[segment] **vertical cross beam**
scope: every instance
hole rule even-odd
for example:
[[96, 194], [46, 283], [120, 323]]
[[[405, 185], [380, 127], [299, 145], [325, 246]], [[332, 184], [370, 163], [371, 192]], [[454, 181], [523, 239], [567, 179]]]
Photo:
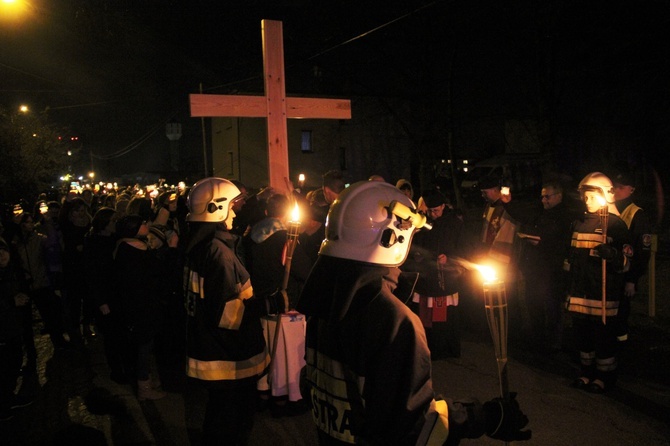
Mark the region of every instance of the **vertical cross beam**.
[[235, 95], [216, 95], [190, 94], [191, 117], [265, 117], [267, 121], [268, 167], [269, 185], [278, 190], [285, 191], [286, 187], [285, 180], [289, 178], [287, 118], [322, 119], [351, 119], [351, 104], [349, 100], [339, 99], [286, 97], [282, 25], [281, 21], [262, 20], [262, 39], [263, 47], [265, 96]]
[[267, 106], [267, 128], [269, 181], [269, 185], [280, 190], [285, 190], [285, 180], [289, 178], [288, 144], [285, 83], [284, 74], [283, 30], [281, 22], [268, 20], [262, 20], [262, 35], [266, 102]]

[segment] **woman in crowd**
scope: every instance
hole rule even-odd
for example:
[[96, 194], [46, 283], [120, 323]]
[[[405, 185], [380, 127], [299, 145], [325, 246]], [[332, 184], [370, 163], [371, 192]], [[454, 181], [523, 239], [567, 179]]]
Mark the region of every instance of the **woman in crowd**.
[[84, 255], [86, 268], [85, 275], [88, 291], [95, 304], [97, 310], [96, 323], [103, 336], [105, 357], [111, 372], [111, 379], [120, 384], [126, 384], [130, 382], [128, 378], [132, 375], [131, 365], [133, 361], [129, 354], [129, 347], [115, 287], [116, 280], [114, 274], [113, 255], [116, 239], [116, 212], [113, 208], [103, 207], [94, 214], [90, 231], [86, 236], [84, 242]]
[[85, 267], [83, 252], [84, 238], [90, 228], [91, 219], [86, 202], [77, 196], [64, 201], [59, 220], [63, 236], [64, 247], [63, 254], [63, 274], [66, 306], [69, 328], [68, 332], [75, 342], [82, 344], [82, 336], [87, 337], [95, 336], [92, 326], [95, 314], [93, 303], [88, 297], [88, 292], [84, 275]]
[[114, 253], [115, 282], [117, 286], [117, 294], [131, 344], [136, 353], [135, 364], [139, 400], [154, 400], [162, 398], [167, 395], [159, 388], [159, 381], [156, 376], [151, 381], [151, 371], [153, 360], [154, 339], [156, 335], [157, 314], [159, 313], [159, 305], [156, 293], [159, 263], [145, 241], [149, 231], [148, 222], [138, 215], [126, 215], [117, 222], [116, 229], [118, 239]]

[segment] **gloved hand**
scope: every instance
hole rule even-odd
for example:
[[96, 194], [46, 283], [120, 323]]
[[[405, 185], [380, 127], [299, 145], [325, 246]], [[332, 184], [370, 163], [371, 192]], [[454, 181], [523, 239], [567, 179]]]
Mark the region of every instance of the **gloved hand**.
[[600, 244], [594, 248], [601, 258], [607, 260], [612, 260], [616, 257], [617, 253], [617, 249], [610, 245], [606, 244]]
[[516, 393], [512, 392], [507, 399], [500, 398], [496, 398], [483, 404], [486, 422], [486, 434], [492, 438], [505, 441], [520, 441], [529, 440], [532, 434], [532, 430], [523, 430], [529, 421], [526, 415], [522, 412], [516, 399]]

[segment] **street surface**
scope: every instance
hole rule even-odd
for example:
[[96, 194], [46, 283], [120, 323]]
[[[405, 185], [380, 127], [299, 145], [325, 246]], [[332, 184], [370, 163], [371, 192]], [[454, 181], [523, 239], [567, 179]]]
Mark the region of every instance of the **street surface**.
[[[43, 357], [50, 356], [46, 362], [41, 362], [37, 382], [40, 388], [35, 404], [20, 411], [14, 419], [0, 425], [1, 443], [9, 445], [59, 444], [156, 445], [197, 445], [204, 407], [205, 394], [197, 384], [184, 379], [180, 371], [174, 368], [162, 370], [164, 387], [170, 394], [163, 400], [138, 403], [130, 386], [117, 384], [109, 380], [99, 338], [88, 344], [88, 353], [52, 356], [48, 340], [43, 336], [38, 340]], [[568, 387], [577, 367], [561, 354], [555, 359], [541, 359], [519, 353], [520, 360], [511, 359], [508, 366], [510, 389], [518, 392], [518, 400], [530, 419], [533, 436], [528, 445], [572, 446], [577, 445], [670, 445], [670, 428], [667, 423], [670, 406], [670, 388], [658, 383], [641, 381], [634, 377], [622, 377], [619, 388], [606, 395], [594, 395]], [[465, 335], [462, 358], [434, 361], [434, 389], [443, 395], [455, 398], [476, 397], [483, 400], [496, 396], [499, 389], [496, 364], [492, 346], [485, 336]], [[258, 414], [251, 445], [316, 445], [316, 437], [309, 413], [294, 417], [272, 418], [267, 410]], [[465, 440], [461, 444], [503, 444], [487, 438]]]

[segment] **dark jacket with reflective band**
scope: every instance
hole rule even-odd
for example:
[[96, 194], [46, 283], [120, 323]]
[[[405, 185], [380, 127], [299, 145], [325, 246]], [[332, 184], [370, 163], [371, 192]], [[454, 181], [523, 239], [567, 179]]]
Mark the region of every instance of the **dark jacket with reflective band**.
[[630, 267], [625, 276], [625, 281], [637, 284], [641, 276], [645, 274], [647, 270], [651, 253], [651, 245], [652, 227], [645, 211], [634, 203], [633, 203], [631, 196], [626, 199], [617, 201], [616, 205], [621, 215], [621, 219], [625, 222], [629, 229], [633, 245], [633, 254]]
[[217, 230], [212, 239], [205, 239], [190, 248], [187, 254], [187, 259], [185, 280], [188, 318], [188, 329], [187, 352], [188, 359], [187, 372], [188, 376], [207, 381], [244, 379], [261, 374], [269, 362], [258, 311], [254, 305], [248, 305], [253, 294], [248, 272], [235, 254], [235, 237], [226, 231]]
[[[321, 255], [318, 259], [303, 290], [297, 309], [308, 316], [306, 346], [307, 378], [314, 419], [319, 431], [320, 444], [336, 445], [345, 444], [414, 445], [425, 424], [431, 403], [435, 405], [431, 376], [431, 363], [424, 330], [420, 321], [392, 292], [399, 273], [398, 269], [330, 257]], [[449, 405], [449, 411], [442, 400], [437, 423], [427, 429], [439, 443], [445, 443], [450, 432], [474, 437], [482, 434], [482, 428], [467, 417], [475, 406]]]
[[[570, 312], [600, 317], [602, 313], [602, 259], [594, 249], [603, 242], [601, 219], [598, 214], [592, 214], [586, 213], [583, 220], [579, 220], [574, 223], [571, 245], [568, 260], [570, 274], [568, 296], [568, 308]], [[607, 235], [608, 244], [616, 249], [616, 258], [606, 262], [606, 316], [616, 316], [618, 309], [618, 301], [623, 290], [623, 272], [629, 260], [625, 254], [630, 251], [629, 234], [626, 225], [618, 216], [610, 214], [608, 218]]]

